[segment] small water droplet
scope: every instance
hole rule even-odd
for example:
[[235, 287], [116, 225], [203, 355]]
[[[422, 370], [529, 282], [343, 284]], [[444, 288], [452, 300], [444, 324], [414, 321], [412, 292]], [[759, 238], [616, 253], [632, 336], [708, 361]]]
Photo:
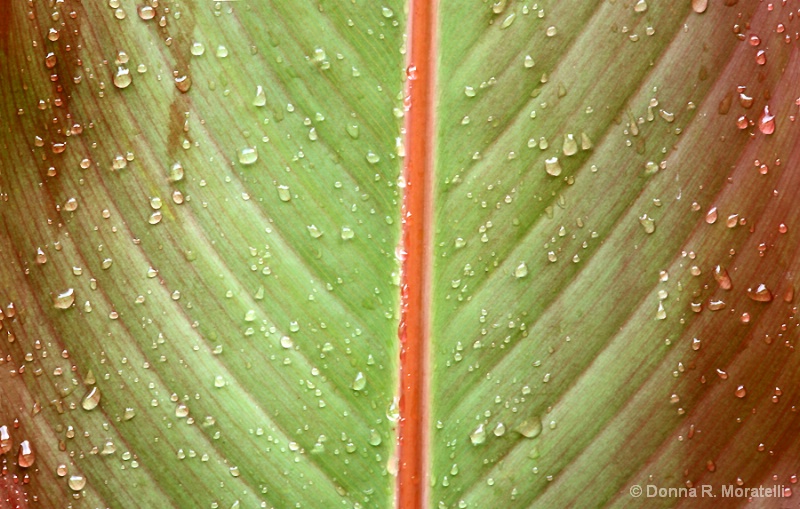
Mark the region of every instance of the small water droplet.
[[216, 56], [219, 58], [225, 58], [227, 57], [229, 53], [227, 48], [223, 45], [219, 45], [216, 50]]
[[352, 121], [349, 121], [346, 127], [346, 131], [351, 138], [354, 139], [358, 139], [359, 135], [359, 126], [356, 122]]
[[287, 349], [291, 349], [294, 345], [293, 340], [288, 336], [282, 336], [280, 340], [280, 344], [282, 348]]
[[351, 227], [345, 226], [343, 226], [341, 230], [341, 238], [344, 240], [349, 240], [353, 238], [355, 234]]
[[746, 389], [744, 385], [740, 385], [736, 388], [735, 393], [736, 397], [740, 398], [744, 398], [746, 395]]
[[307, 226], [307, 229], [312, 238], [318, 238], [322, 236], [324, 232], [321, 231], [316, 225], [312, 224]]
[[634, 11], [638, 13], [641, 13], [646, 11], [648, 7], [646, 0], [637, 0], [637, 1], [634, 5]]
[[718, 214], [717, 207], [712, 207], [707, 213], [705, 219], [706, 223], [710, 224], [714, 224], [718, 218]]
[[528, 275], [528, 270], [527, 265], [524, 263], [526, 262], [522, 262], [515, 268], [514, 272], [514, 276], [517, 278], [523, 278]]
[[287, 202], [291, 200], [291, 192], [289, 187], [285, 185], [280, 185], [277, 187], [279, 199], [284, 202]]
[[186, 75], [179, 75], [174, 78], [174, 82], [176, 87], [181, 93], [185, 93], [189, 91], [192, 85], [192, 80], [190, 76]]
[[371, 151], [369, 151], [366, 156], [366, 160], [371, 164], [375, 164], [379, 162], [380, 161], [380, 157], [378, 155]]

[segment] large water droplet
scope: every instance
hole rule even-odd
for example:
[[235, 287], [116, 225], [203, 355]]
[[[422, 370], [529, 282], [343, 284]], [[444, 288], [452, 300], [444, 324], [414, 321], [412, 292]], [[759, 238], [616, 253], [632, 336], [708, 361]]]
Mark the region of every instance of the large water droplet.
[[356, 375], [352, 385], [353, 390], [360, 391], [364, 389], [366, 385], [366, 378], [360, 370]]
[[81, 402], [81, 405], [84, 410], [91, 411], [97, 407], [101, 399], [101, 393], [97, 387], [93, 387]]
[[70, 288], [59, 294], [53, 299], [53, 304], [56, 309], [60, 309], [65, 310], [70, 308], [73, 304], [75, 300], [74, 289]]
[[114, 85], [118, 88], [123, 89], [127, 87], [131, 84], [132, 80], [130, 73], [127, 67], [119, 66], [116, 71], [114, 75], [113, 80]]
[[252, 104], [258, 107], [262, 107], [266, 105], [267, 100], [265, 92], [262, 86], [258, 84], [255, 97]]
[[732, 282], [727, 270], [723, 268], [718, 264], [714, 269], [713, 274], [715, 279], [718, 283], [720, 288], [724, 290], [730, 290], [732, 286]]
[[770, 135], [774, 133], [775, 129], [775, 123], [774, 116], [770, 113], [768, 104], [766, 105], [762, 114], [759, 119], [758, 125], [759, 129], [762, 133], [766, 135]]
[[28, 440], [23, 440], [20, 444], [17, 461], [19, 467], [24, 468], [29, 468], [34, 464], [35, 460], [35, 454]]
[[560, 175], [562, 171], [561, 166], [557, 157], [552, 157], [545, 160], [545, 169], [548, 174], [555, 177]]
[[523, 436], [527, 438], [535, 438], [540, 434], [542, 430], [542, 425], [541, 420], [538, 416], [526, 420], [520, 423], [515, 430], [516, 431]]
[[251, 165], [255, 163], [258, 159], [258, 153], [256, 147], [245, 147], [239, 150], [238, 157], [239, 163], [243, 165]]
[[770, 302], [773, 300], [773, 296], [770, 290], [763, 283], [754, 288], [747, 288], [747, 295], [753, 300], [759, 302]]
[[86, 480], [84, 476], [80, 475], [72, 475], [68, 480], [68, 484], [71, 490], [76, 491], [80, 491], [84, 488], [86, 484]]
[[13, 445], [7, 426], [3, 425], [4, 426], [0, 426], [0, 456], [10, 451]]
[[484, 443], [486, 438], [486, 432], [482, 423], [476, 429], [471, 432], [469, 437], [472, 444], [475, 445], [479, 445]]

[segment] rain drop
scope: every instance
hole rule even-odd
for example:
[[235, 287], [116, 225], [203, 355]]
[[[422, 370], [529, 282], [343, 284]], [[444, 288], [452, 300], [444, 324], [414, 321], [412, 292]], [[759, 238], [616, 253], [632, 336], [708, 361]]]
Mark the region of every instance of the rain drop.
[[59, 294], [54, 298], [53, 303], [55, 308], [65, 310], [70, 308], [73, 304], [75, 300], [74, 289], [70, 288]]
[[486, 433], [483, 424], [480, 424], [476, 429], [471, 432], [469, 437], [472, 444], [475, 445], [479, 445], [484, 443], [486, 438]]
[[101, 399], [101, 395], [97, 387], [93, 387], [81, 402], [81, 405], [84, 410], [91, 411], [97, 407]]
[[240, 149], [238, 153], [238, 159], [240, 164], [245, 165], [251, 165], [255, 163], [258, 159], [258, 153], [256, 147], [245, 147]]

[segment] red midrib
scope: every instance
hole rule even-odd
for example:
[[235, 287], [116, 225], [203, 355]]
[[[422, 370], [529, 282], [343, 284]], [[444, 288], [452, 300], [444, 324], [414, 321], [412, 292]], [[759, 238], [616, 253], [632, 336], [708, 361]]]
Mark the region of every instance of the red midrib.
[[397, 482], [397, 507], [401, 509], [420, 509], [426, 506], [428, 447], [426, 431], [428, 427], [427, 396], [429, 303], [431, 246], [432, 224], [432, 167], [434, 52], [434, 17], [436, 0], [411, 0], [409, 23], [410, 36], [407, 73], [405, 139], [406, 155], [404, 171], [406, 182], [403, 210], [403, 241], [406, 257], [403, 266], [403, 277], [399, 334], [401, 350], [400, 403], [401, 418], [398, 433], [399, 468]]

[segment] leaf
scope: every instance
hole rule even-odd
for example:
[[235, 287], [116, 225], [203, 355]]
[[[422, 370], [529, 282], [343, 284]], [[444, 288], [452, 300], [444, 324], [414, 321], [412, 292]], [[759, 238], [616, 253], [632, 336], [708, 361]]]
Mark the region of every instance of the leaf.
[[[797, 149], [795, 41], [784, 33], [792, 16], [785, 7], [744, 2], [713, 3], [705, 11], [689, 2], [544, 2], [538, 11], [529, 4], [498, 2], [477, 7], [453, 2], [440, 5], [436, 178], [436, 220], [432, 339], [432, 502], [440, 507], [630, 507], [632, 486], [647, 488], [645, 506], [718, 507], [716, 500], [651, 496], [649, 489], [710, 486], [719, 497], [723, 486], [751, 488], [779, 485], [778, 497], [796, 481], [796, 365], [792, 355], [796, 325], [793, 282], [797, 268], [795, 224], [800, 210], [794, 203]], [[713, 275], [716, 265], [728, 273], [733, 287], [726, 291]], [[774, 134], [760, 123], [767, 106], [775, 118]], [[762, 283], [774, 295], [771, 303], [754, 295]], [[738, 116], [748, 119], [743, 129], [737, 128]]]
[[[393, 494], [394, 412], [397, 378], [397, 246], [400, 230], [397, 178], [401, 167], [395, 150], [403, 25], [402, 6], [392, 2], [372, 7], [276, 3], [265, 6], [225, 3], [191, 6], [168, 2], [138, 7], [129, 3], [68, 2], [51, 5], [9, 3], [10, 18], [3, 30], [3, 125], [1, 230], [3, 326], [0, 425], [7, 425], [12, 444], [3, 458], [25, 505], [56, 508], [75, 497], [83, 507], [192, 507], [387, 506]], [[26, 439], [37, 457], [28, 469], [17, 463], [15, 454]]]
[[[718, 506], [724, 490], [777, 486], [775, 494], [792, 495], [798, 454], [795, 277], [797, 270], [797, 86], [793, 6], [785, 3], [685, 1], [411, 2], [130, 3], [113, 1], [8, 4], [0, 23], [1, 156], [0, 161], [0, 438], [2, 507], [481, 507]], [[738, 507], [755, 494], [741, 490], [724, 501]], [[718, 496], [690, 498], [689, 489], [707, 486]]]

